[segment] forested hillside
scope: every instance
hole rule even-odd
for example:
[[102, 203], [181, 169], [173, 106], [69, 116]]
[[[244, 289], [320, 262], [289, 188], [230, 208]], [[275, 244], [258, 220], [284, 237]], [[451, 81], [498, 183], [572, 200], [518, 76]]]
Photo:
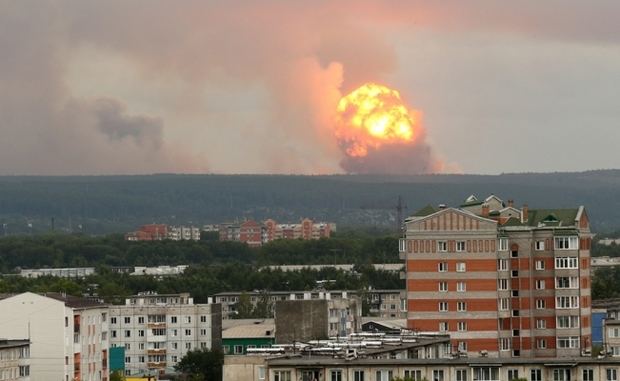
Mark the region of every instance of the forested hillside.
[[411, 213], [429, 203], [438, 204], [458, 205], [470, 194], [482, 196], [494, 193], [505, 199], [514, 199], [517, 205], [528, 203], [530, 207], [571, 207], [582, 204], [587, 207], [595, 230], [605, 232], [620, 229], [620, 200], [617, 196], [620, 185], [620, 170], [572, 173], [524, 174], [508, 174], [493, 176], [465, 175], [377, 176], [340, 175], [328, 176], [216, 175], [89, 176], [79, 177], [0, 177], [0, 235], [25, 234], [49, 231], [53, 225], [56, 230], [99, 234], [132, 230], [141, 224], [154, 222], [199, 225], [247, 218], [262, 219], [270, 217], [283, 222], [295, 222], [304, 217], [337, 222], [341, 226], [394, 228], [395, 224], [397, 198], [401, 195], [408, 208], [405, 213]]

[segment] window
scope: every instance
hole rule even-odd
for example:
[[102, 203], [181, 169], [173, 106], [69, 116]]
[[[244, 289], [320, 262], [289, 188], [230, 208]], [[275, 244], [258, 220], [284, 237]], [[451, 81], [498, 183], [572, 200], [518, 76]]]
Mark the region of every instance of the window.
[[536, 344], [538, 349], [545, 349], [547, 348], [546, 341], [545, 339], [537, 339]]
[[520, 330], [518, 329], [513, 329], [513, 331], [512, 335], [515, 337], [521, 336], [520, 335]]
[[125, 343], [124, 346], [125, 350], [127, 350], [127, 351], [131, 349], [131, 344], [129, 343]]
[[608, 337], [613, 338], [615, 338], [620, 337], [620, 328], [608, 328]]
[[[365, 381], [365, 372], [362, 370], [355, 370], [354, 373], [354, 380], [352, 381]], [[406, 370], [405, 373], [407, 372]]]
[[143, 343], [139, 343], [138, 346], [139, 344], [139, 349], [142, 350], [146, 349], [145, 348], [145, 344]]
[[152, 329], [152, 334], [155, 336], [166, 336], [165, 329], [158, 328], [156, 329]]
[[437, 251], [440, 252], [447, 252], [448, 250], [448, 245], [446, 241], [438, 241], [437, 244]]
[[542, 369], [531, 369], [530, 376], [530, 381], [542, 381]]
[[536, 289], [542, 290], [540, 289], [545, 289], [545, 280], [536, 280]]
[[[418, 369], [414, 370], [406, 370], [404, 371], [404, 375], [405, 379], [409, 379], [413, 381], [422, 381], [422, 371]], [[353, 380], [356, 381], [358, 380]]]
[[500, 381], [499, 374], [499, 367], [473, 367], [473, 381]]
[[439, 322], [439, 331], [442, 332], [447, 332], [448, 330], [448, 322]]
[[457, 348], [459, 352], [467, 352], [467, 343], [463, 341], [459, 341], [457, 345]]
[[557, 316], [556, 320], [556, 324], [558, 329], [565, 328], [579, 328], [579, 316]]
[[291, 381], [291, 371], [274, 371], [274, 376], [273, 381]]
[[125, 359], [125, 363], [129, 363], [131, 362], [131, 358], [130, 356], [126, 356]]
[[465, 272], [466, 270], [466, 264], [463, 262], [460, 262], [456, 263], [456, 271], [459, 272]]
[[537, 240], [535, 243], [535, 250], [538, 251], [544, 251], [545, 249], [545, 241], [543, 240]]
[[579, 348], [579, 337], [577, 336], [570, 336], [566, 337], [558, 337], [557, 340], [557, 347], [566, 349], [567, 348], [572, 349]]
[[546, 320], [542, 319], [537, 319], [536, 322], [536, 328], [539, 329], [546, 329]]
[[[187, 342], [185, 345], [185, 347], [187, 350], [191, 350], [192, 348], [192, 344], [191, 342]], [[236, 348], [235, 349], [236, 351]]]
[[438, 308], [440, 312], [447, 312], [448, 310], [448, 303], [446, 302], [439, 302], [439, 306]]
[[546, 307], [546, 303], [544, 299], [537, 299], [536, 302], [536, 309], [545, 309]]
[[467, 369], [457, 369], [456, 372], [456, 381], [468, 381], [467, 376]]
[[438, 264], [438, 272], [447, 272], [448, 270], [448, 266], [447, 262], [441, 262], [439, 263]]
[[170, 319], [171, 323], [177, 323], [177, 316], [171, 316]]
[[583, 369], [582, 374], [582, 381], [594, 381], [594, 378], [593, 373], [594, 375], [593, 369]]
[[512, 297], [518, 297], [519, 295], [519, 290], [511, 290], [511, 293]]
[[556, 277], [556, 288], [561, 289], [575, 289], [579, 288], [579, 284], [578, 277]]
[[513, 277], [514, 278], [519, 276], [519, 274], [518, 270], [512, 270], [511, 273], [511, 277]]
[[191, 323], [191, 316], [185, 316], [184, 322], [187, 324]]
[[124, 333], [124, 337], [126, 338], [130, 338], [131, 336], [131, 331], [129, 330], [125, 330]]
[[340, 370], [332, 370], [331, 373], [331, 381], [342, 381], [342, 371]]
[[518, 256], [518, 251], [514, 250], [512, 251], [511, 252], [511, 257], [513, 258], [517, 258]]
[[376, 373], [376, 381], [391, 381], [393, 377], [393, 371], [391, 370], [377, 370]]
[[457, 292], [465, 292], [466, 290], [466, 283], [464, 281], [460, 281], [458, 282], [457, 283]]
[[433, 380], [431, 381], [444, 381], [444, 371], [442, 370], [433, 370]]
[[117, 332], [116, 330], [112, 330], [111, 332], [111, 336], [112, 338], [116, 338], [117, 336]]
[[501, 290], [508, 290], [508, 279], [499, 279], [498, 282], [498, 289]]
[[140, 337], [144, 337], [145, 335], [145, 331], [143, 330], [139, 330], [138, 332], [138, 336]]
[[457, 311], [460, 312], [465, 312], [467, 309], [466, 302], [462, 302], [461, 301], [457, 302]]
[[501, 338], [500, 341], [500, 350], [502, 351], [506, 351], [510, 350], [511, 346], [511, 339], [509, 338]]
[[456, 251], [459, 252], [464, 252], [465, 250], [465, 241], [457, 241], [456, 244]]
[[577, 296], [558, 296], [560, 297], [556, 297], [556, 309], [566, 309], [579, 308], [579, 297]]
[[205, 329], [200, 329], [200, 336], [206, 336], [207, 334], [207, 330]]
[[207, 321], [207, 316], [203, 315], [201, 315], [200, 318], [200, 322], [202, 323], [206, 323]]
[[508, 260], [506, 259], [498, 259], [498, 271], [508, 271]]
[[554, 369], [553, 372], [553, 381], [569, 381], [571, 380], [570, 373], [571, 375], [570, 369], [565, 368], [562, 368], [558, 369]]
[[555, 237], [554, 241], [555, 245], [555, 250], [577, 250], [578, 248], [578, 237], [574, 236], [570, 236], [572, 237]]
[[457, 325], [458, 331], [466, 331], [467, 329], [467, 323], [464, 321], [459, 321]]
[[507, 311], [509, 308], [509, 299], [507, 298], [501, 298], [499, 301], [499, 309], [502, 311]]
[[499, 246], [499, 251], [508, 251], [508, 239], [506, 238], [500, 238], [499, 241], [498, 248]]
[[555, 268], [558, 269], [578, 269], [578, 258], [576, 257], [556, 257], [555, 260]]
[[448, 283], [445, 281], [440, 281], [438, 284], [440, 293], [441, 292], [447, 292], [448, 290]]
[[124, 317], [124, 323], [126, 324], [130, 324], [131, 322], [131, 318], [129, 317]]
[[515, 380], [519, 378], [518, 374], [518, 370], [516, 369], [508, 369], [508, 380], [510, 381]]
[[545, 268], [545, 264], [544, 260], [536, 260], [535, 263], [535, 269], [538, 270], [544, 270]]
[[185, 329], [185, 336], [191, 336], [192, 334], [192, 333], [191, 329]]
[[145, 319], [143, 318], [145, 317], [141, 316], [139, 317], [138, 318], [138, 324], [144, 324]]
[[139, 361], [140, 363], [144, 363], [145, 361], [145, 356], [139, 356]]

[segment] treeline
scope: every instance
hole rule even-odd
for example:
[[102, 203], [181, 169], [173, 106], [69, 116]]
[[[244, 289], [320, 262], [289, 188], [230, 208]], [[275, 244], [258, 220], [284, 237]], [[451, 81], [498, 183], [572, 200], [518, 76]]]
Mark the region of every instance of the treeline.
[[250, 248], [245, 244], [236, 242], [202, 241], [170, 241], [128, 242], [120, 235], [93, 237], [81, 235], [52, 234], [37, 236], [17, 236], [0, 238], [0, 272], [5, 273], [15, 272], [19, 268], [68, 267], [181, 265], [180, 264], [196, 265], [238, 263], [263, 265], [286, 264], [311, 264], [399, 262], [398, 255], [398, 241], [396, 237], [348, 236], [309, 241], [297, 240], [282, 240], [274, 241], [260, 248]]
[[197, 302], [206, 302], [208, 297], [216, 293], [227, 291], [250, 291], [254, 290], [275, 291], [312, 290], [317, 288], [318, 283], [327, 290], [362, 290], [370, 287], [376, 289], [404, 289], [404, 282], [397, 273], [376, 270], [371, 266], [358, 266], [352, 271], [345, 271], [328, 268], [317, 270], [304, 269], [299, 271], [284, 271], [265, 268], [260, 269], [253, 265], [235, 263], [216, 266], [201, 266], [191, 267], [182, 275], [158, 278], [151, 276], [136, 276], [114, 273], [105, 266], [99, 267], [97, 274], [80, 279], [69, 279], [52, 277], [24, 278], [15, 275], [0, 277], [0, 293], [39, 292], [64, 292], [74, 295], [97, 295], [108, 302], [121, 303], [125, 297], [144, 291], [155, 291], [159, 293], [170, 293], [189, 292]]

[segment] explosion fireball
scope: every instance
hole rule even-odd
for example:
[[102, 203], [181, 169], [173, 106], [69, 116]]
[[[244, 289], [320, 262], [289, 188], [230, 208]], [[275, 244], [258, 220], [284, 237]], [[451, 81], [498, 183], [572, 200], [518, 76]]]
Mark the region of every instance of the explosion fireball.
[[382, 145], [398, 143], [412, 144], [416, 136], [415, 120], [403, 103], [398, 92], [387, 87], [373, 83], [367, 83], [342, 98], [339, 102], [337, 110], [339, 114], [336, 131], [336, 136], [340, 145], [349, 157], [364, 157], [368, 155], [369, 149], [379, 149]]
[[403, 175], [438, 172], [443, 170], [443, 163], [434, 156], [430, 147], [425, 141], [425, 131], [420, 122], [420, 113], [405, 106], [398, 91], [373, 83], [367, 83], [342, 98], [338, 102], [335, 132], [337, 142], [344, 155], [340, 165], [347, 173], [384, 174], [396, 174]]

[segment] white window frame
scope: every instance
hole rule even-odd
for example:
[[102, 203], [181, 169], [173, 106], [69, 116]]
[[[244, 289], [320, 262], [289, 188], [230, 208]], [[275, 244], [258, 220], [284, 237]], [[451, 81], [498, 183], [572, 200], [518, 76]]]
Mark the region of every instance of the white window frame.
[[556, 257], [555, 260], [555, 268], [558, 269], [578, 269], [579, 267], [578, 258], [576, 257]]
[[508, 260], [506, 259], [498, 259], [498, 271], [508, 271]]
[[446, 262], [439, 262], [438, 265], [438, 272], [447, 272], [448, 270], [448, 263]]
[[499, 310], [501, 311], [505, 311], [509, 310], [510, 303], [509, 298], [500, 298], [499, 303]]
[[456, 291], [459, 292], [466, 292], [466, 282], [464, 281], [458, 281], [456, 285]]
[[456, 252], [465, 252], [466, 250], [466, 245], [465, 241], [456, 241]]
[[443, 253], [448, 252], [448, 243], [449, 242], [441, 240], [443, 241], [437, 241], [437, 251]]
[[560, 349], [578, 349], [579, 347], [579, 336], [558, 336], [557, 339], [557, 348]]
[[545, 289], [545, 281], [544, 279], [540, 279], [535, 281], [536, 288], [537, 290], [541, 290]]
[[499, 238], [498, 243], [498, 251], [508, 251], [508, 239], [506, 238]]
[[540, 271], [541, 270], [545, 270], [545, 264], [544, 260], [536, 260], [535, 263], [535, 269]]
[[545, 240], [537, 240], [535, 243], [535, 251], [544, 251], [545, 249]]
[[467, 310], [467, 303], [464, 301], [458, 301], [457, 304], [457, 312], [466, 312]]
[[501, 278], [503, 279], [498, 279], [498, 290], [508, 290], [508, 279], [505, 279]]
[[579, 308], [579, 297], [577, 296], [557, 296], [556, 299], [556, 309], [575, 309]]
[[438, 291], [441, 292], [447, 292], [448, 290], [448, 282], [444, 281], [440, 281], [438, 284]]
[[556, 328], [559, 329], [570, 329], [579, 328], [580, 326], [580, 316], [574, 315], [568, 315], [564, 316], [557, 316], [556, 319]]
[[546, 301], [543, 299], [536, 299], [536, 309], [545, 309], [546, 307]]
[[438, 311], [441, 312], [448, 312], [448, 302], [444, 301], [438, 303]]
[[579, 238], [576, 236], [564, 236], [560, 237], [554, 237], [554, 250], [577, 250], [579, 247]]
[[465, 321], [459, 321], [457, 324], [457, 330], [461, 332], [463, 332], [467, 331], [467, 322]]
[[440, 321], [439, 324], [439, 332], [446, 332], [450, 329], [449, 328], [448, 322], [442, 321]]
[[556, 278], [556, 286], [555, 284], [556, 289], [578, 289], [579, 287], [579, 277], [575, 276], [559, 276], [557, 277]]
[[546, 320], [544, 319], [537, 319], [536, 322], [536, 328], [539, 329], [546, 329]]
[[500, 351], [510, 351], [511, 349], [511, 339], [509, 338], [500, 338]]
[[457, 262], [456, 265], [456, 272], [466, 272], [466, 263], [464, 262]]

